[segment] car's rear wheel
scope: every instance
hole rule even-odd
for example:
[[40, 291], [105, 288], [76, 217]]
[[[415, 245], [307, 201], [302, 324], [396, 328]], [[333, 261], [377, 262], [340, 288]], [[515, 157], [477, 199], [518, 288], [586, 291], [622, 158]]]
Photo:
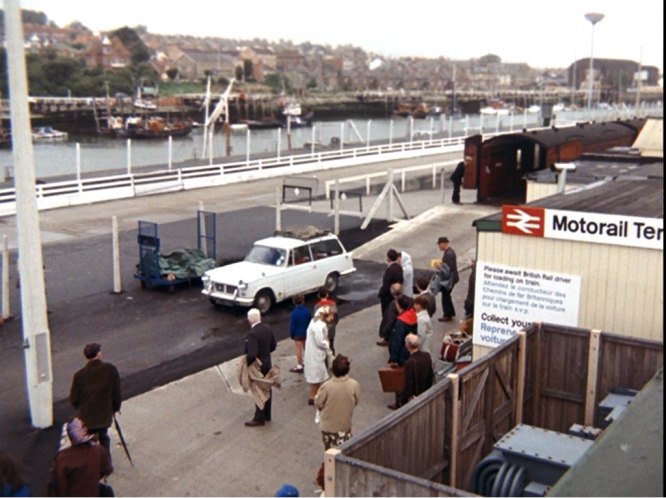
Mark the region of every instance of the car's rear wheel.
[[258, 309], [262, 315], [268, 312], [273, 304], [273, 297], [271, 292], [267, 290], [261, 290], [256, 296], [254, 302], [254, 307]]
[[337, 273], [333, 272], [334, 273], [331, 273], [327, 276], [324, 284], [324, 288], [330, 293], [332, 293], [336, 291], [338, 287], [339, 283], [339, 276]]

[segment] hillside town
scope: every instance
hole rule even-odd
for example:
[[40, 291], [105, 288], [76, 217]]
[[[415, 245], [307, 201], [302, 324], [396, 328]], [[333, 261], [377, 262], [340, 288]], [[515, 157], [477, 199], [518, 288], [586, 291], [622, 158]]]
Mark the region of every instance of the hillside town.
[[[272, 42], [259, 38], [243, 40], [220, 37], [197, 37], [177, 34], [165, 35], [150, 33], [147, 26], [125, 27], [109, 32], [94, 32], [77, 21], [61, 28], [41, 12], [23, 11], [26, 53], [49, 57], [50, 61], [62, 58], [78, 60], [87, 70], [109, 72], [132, 68], [136, 70], [139, 63], [149, 66], [150, 70], [141, 76], [152, 74], [156, 81], [192, 81], [201, 83], [210, 75], [215, 82], [225, 82], [234, 77], [237, 81], [266, 87], [276, 93], [388, 92], [422, 92], [426, 93], [463, 92], [541, 91], [559, 88], [574, 91], [588, 88], [589, 59], [585, 58], [574, 61], [566, 68], [536, 68], [519, 61], [503, 61], [500, 54], [486, 54], [474, 59], [458, 60], [442, 57], [433, 59], [412, 57], [390, 58], [349, 45], [334, 47], [309, 43], [295, 44], [287, 39]], [[660, 68], [653, 66], [642, 66], [635, 60], [595, 59], [594, 84], [602, 102], [622, 102], [635, 94], [638, 80], [635, 74], [641, 74], [642, 97], [662, 99]], [[137, 43], [127, 43], [135, 37]]]

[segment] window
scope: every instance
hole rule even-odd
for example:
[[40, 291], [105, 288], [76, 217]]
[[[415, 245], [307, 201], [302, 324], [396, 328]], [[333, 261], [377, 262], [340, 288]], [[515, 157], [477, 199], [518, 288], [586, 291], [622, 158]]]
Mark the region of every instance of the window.
[[287, 253], [286, 250], [263, 246], [253, 246], [249, 254], [245, 257], [245, 261], [261, 264], [276, 266], [283, 266], [285, 262]]
[[315, 260], [337, 255], [342, 254], [344, 251], [340, 243], [337, 239], [328, 239], [312, 243], [311, 246], [312, 251]]
[[289, 264], [290, 266], [302, 264], [311, 261], [309, 246], [305, 245], [300, 247], [294, 248], [292, 251], [290, 260]]

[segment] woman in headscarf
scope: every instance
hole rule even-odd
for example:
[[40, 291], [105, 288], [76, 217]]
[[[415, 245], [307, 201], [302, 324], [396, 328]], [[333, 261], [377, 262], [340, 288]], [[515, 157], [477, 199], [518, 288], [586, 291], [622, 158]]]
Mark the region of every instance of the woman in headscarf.
[[307, 329], [307, 338], [305, 342], [304, 361], [304, 374], [306, 382], [309, 384], [309, 394], [308, 405], [314, 405], [314, 399], [321, 384], [329, 378], [326, 362], [327, 358], [332, 355], [328, 339], [328, 324], [333, 318], [333, 314], [328, 306], [322, 306], [317, 309]]
[[113, 470], [109, 453], [105, 448], [94, 440], [94, 436], [88, 434], [87, 429], [81, 420], [76, 417], [67, 422], [67, 434], [71, 443], [70, 447], [60, 450], [55, 457], [49, 481], [49, 494], [53, 496], [100, 496], [100, 479], [110, 475]]

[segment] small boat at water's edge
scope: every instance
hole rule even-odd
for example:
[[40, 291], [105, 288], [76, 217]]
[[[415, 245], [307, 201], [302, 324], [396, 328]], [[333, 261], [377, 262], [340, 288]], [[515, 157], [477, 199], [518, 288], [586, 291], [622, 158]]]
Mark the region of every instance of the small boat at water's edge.
[[32, 138], [33, 142], [43, 142], [64, 141], [68, 139], [68, 134], [69, 133], [53, 129], [51, 126], [41, 126], [32, 128]]

